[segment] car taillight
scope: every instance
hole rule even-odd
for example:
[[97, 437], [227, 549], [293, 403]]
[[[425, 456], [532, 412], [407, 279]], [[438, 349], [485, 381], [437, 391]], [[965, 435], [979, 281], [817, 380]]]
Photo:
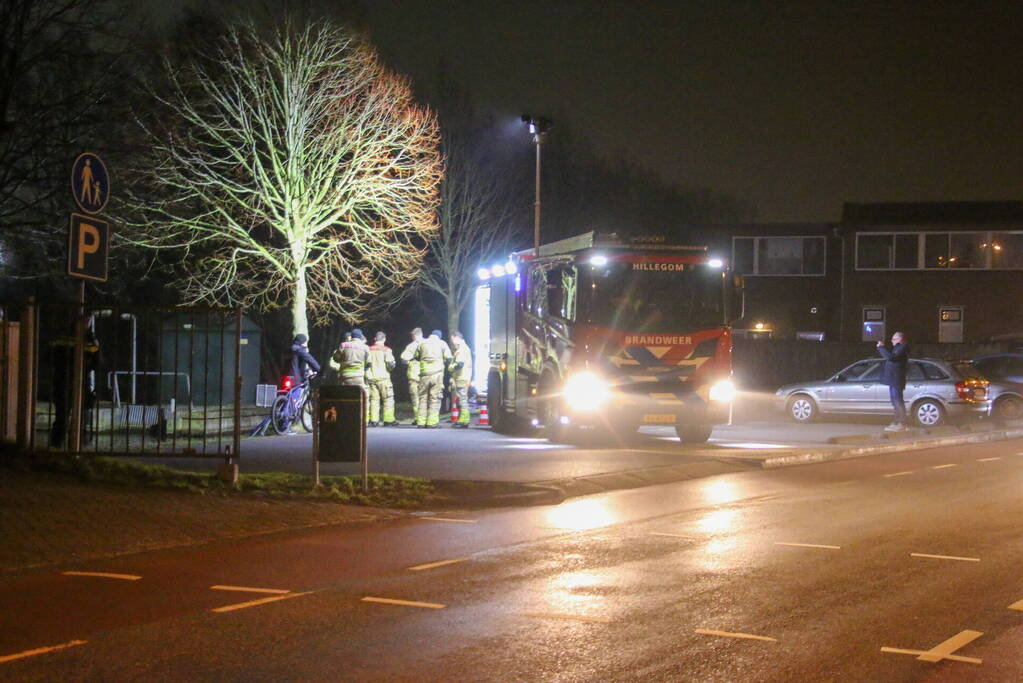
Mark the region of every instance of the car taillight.
[[955, 387], [957, 394], [961, 399], [968, 400], [982, 400], [986, 397], [988, 382], [987, 380], [973, 379], [967, 379], [956, 384]]

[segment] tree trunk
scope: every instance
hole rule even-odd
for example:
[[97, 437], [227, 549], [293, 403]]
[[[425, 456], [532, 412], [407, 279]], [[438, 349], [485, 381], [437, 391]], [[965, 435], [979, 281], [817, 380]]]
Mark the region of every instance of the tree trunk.
[[297, 273], [292, 301], [292, 335], [304, 334], [308, 337], [309, 331], [307, 313], [307, 307], [308, 291], [305, 270], [304, 268], [299, 268]]
[[446, 297], [447, 303], [447, 328], [445, 338], [450, 340], [453, 333], [457, 331], [464, 332], [460, 326], [461, 308], [456, 298], [449, 296]]

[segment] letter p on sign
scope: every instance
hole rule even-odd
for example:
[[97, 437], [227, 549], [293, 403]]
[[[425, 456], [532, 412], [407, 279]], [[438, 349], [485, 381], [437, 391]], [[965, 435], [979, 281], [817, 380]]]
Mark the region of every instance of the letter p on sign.
[[109, 241], [109, 227], [107, 222], [93, 217], [72, 213], [70, 221], [68, 253], [68, 274], [74, 277], [103, 281], [108, 279], [107, 261]]

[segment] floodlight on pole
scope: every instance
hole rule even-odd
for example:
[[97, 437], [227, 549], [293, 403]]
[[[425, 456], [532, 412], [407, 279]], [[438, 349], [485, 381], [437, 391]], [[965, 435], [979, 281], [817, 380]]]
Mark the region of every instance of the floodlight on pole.
[[536, 151], [535, 170], [535, 193], [534, 216], [534, 257], [539, 257], [541, 202], [541, 147], [544, 136], [553, 125], [552, 120], [542, 117], [535, 117], [524, 113], [520, 119], [526, 124], [535, 144]]

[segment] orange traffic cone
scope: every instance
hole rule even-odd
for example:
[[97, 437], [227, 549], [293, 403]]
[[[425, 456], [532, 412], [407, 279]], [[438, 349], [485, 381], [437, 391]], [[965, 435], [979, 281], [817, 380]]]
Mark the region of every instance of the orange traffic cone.
[[480, 406], [480, 408], [478, 424], [482, 426], [488, 426], [490, 425], [487, 407], [485, 404]]
[[450, 422], [454, 423], [458, 422], [460, 415], [460, 408], [458, 400], [453, 398], [452, 405]]

